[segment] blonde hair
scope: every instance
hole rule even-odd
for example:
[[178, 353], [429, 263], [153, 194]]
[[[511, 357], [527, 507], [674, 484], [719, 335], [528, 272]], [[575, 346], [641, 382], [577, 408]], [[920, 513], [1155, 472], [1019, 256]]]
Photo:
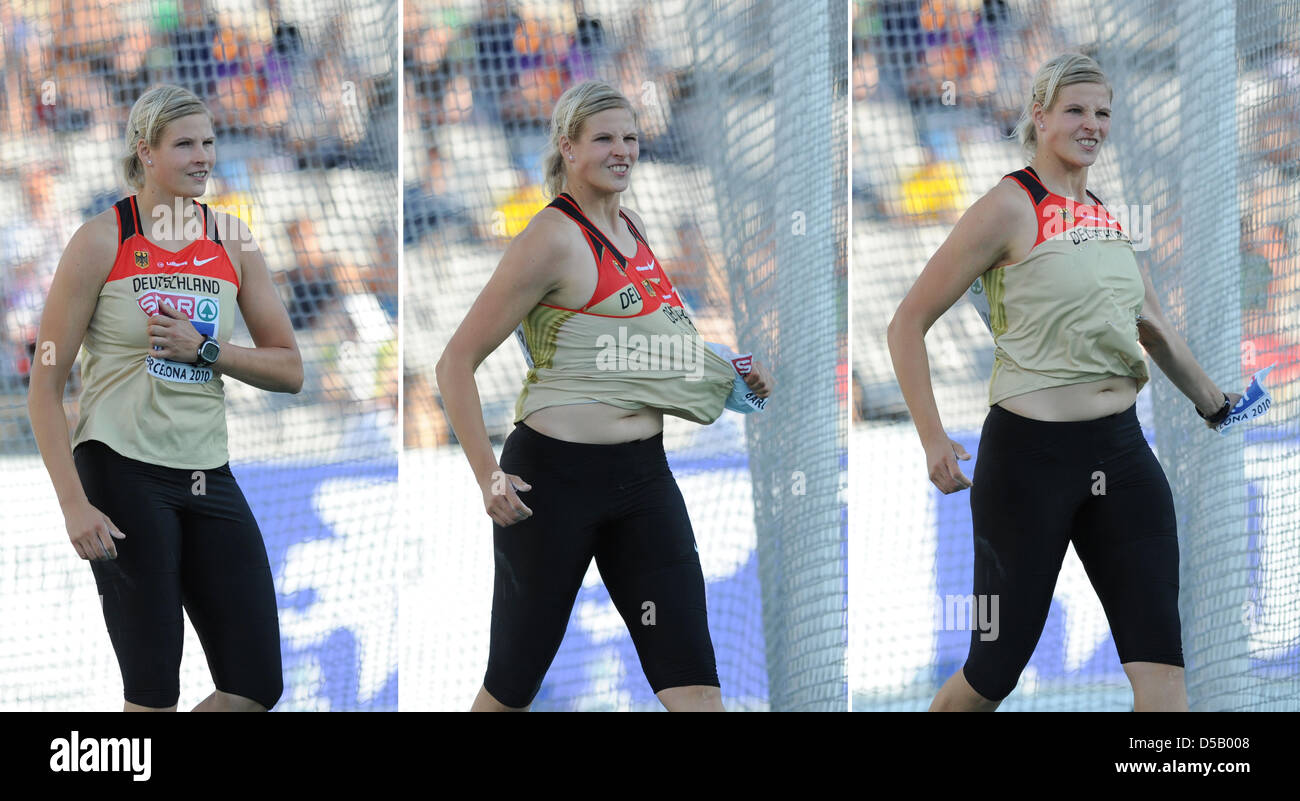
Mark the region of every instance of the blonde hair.
[[123, 178], [128, 186], [138, 191], [143, 188], [145, 171], [137, 153], [139, 141], [144, 141], [150, 148], [159, 146], [165, 128], [174, 120], [197, 113], [205, 114], [212, 121], [212, 115], [203, 102], [189, 90], [173, 85], [160, 85], [150, 89], [140, 96], [132, 107], [128, 120], [125, 141], [125, 149], [120, 163]]
[[1041, 66], [1035, 75], [1030, 96], [1025, 106], [1014, 132], [1025, 153], [1031, 156], [1036, 152], [1037, 138], [1033, 116], [1033, 107], [1036, 102], [1045, 110], [1051, 110], [1062, 88], [1079, 83], [1097, 83], [1106, 86], [1110, 91], [1113, 100], [1113, 89], [1098, 63], [1090, 57], [1079, 53], [1064, 53], [1053, 58]]
[[600, 112], [612, 109], [626, 109], [636, 120], [636, 112], [625, 96], [609, 84], [601, 81], [589, 80], [571, 87], [562, 94], [556, 104], [551, 119], [549, 140], [544, 153], [543, 161], [546, 195], [553, 198], [563, 191], [565, 179], [564, 157], [560, 150], [560, 138], [565, 137], [576, 142], [587, 119]]

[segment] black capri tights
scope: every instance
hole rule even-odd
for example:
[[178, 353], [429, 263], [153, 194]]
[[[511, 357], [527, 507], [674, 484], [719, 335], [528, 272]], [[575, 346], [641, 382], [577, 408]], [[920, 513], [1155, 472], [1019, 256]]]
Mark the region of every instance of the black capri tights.
[[516, 708], [530, 706], [562, 641], [573, 605], [593, 555], [611, 598], [628, 627], [647, 680], [655, 693], [668, 688], [695, 685], [719, 686], [713, 648], [707, 625], [704, 579], [686, 507], [667, 463], [661, 433], [649, 439], [611, 445], [580, 444], [553, 439], [519, 423], [506, 440], [500, 462], [502, 471], [520, 476], [533, 487], [520, 495], [534, 515], [509, 527], [494, 525], [495, 577], [489, 662], [483, 686], [499, 703]]
[[1166, 477], [1142, 434], [1134, 405], [1124, 412], [1088, 421], [1047, 423], [1022, 417], [993, 405], [983, 425], [971, 498], [974, 539], [974, 592], [976, 597], [997, 595], [999, 615], [997, 638], [982, 641], [979, 629], [972, 631], [970, 652], [962, 671], [971, 687], [988, 700], [1000, 700], [1010, 694], [1033, 653], [1045, 623], [1067, 544], [1071, 541], [1104, 608], [1121, 662], [1149, 662], [1183, 666], [1178, 605], [1179, 559], [1173, 499]]
[[248, 698], [269, 709], [280, 699], [283, 690], [278, 619], [273, 581], [261, 533], [228, 465], [199, 472], [158, 466], [126, 458], [99, 441], [87, 441], [76, 447], [73, 457], [89, 502], [111, 519], [126, 536], [116, 543], [118, 559], [91, 562], [108, 630], [121, 670], [126, 702], [158, 709], [177, 705], [184, 629], [182, 604], [200, 639], [217, 690]]

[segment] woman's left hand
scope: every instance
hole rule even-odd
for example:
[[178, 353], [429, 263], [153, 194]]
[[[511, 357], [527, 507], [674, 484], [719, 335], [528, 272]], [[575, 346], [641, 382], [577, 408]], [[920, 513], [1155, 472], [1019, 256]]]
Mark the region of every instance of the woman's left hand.
[[158, 308], [159, 313], [148, 317], [148, 332], [153, 355], [182, 363], [192, 364], [197, 361], [199, 348], [206, 339], [197, 331], [187, 316], [173, 307], [170, 303], [163, 301]]
[[761, 398], [769, 397], [775, 385], [770, 372], [757, 361], [752, 360], [750, 372], [743, 376], [744, 383], [757, 395]]
[[[1238, 393], [1223, 393], [1227, 395], [1229, 405], [1229, 409], [1234, 408], [1239, 401], [1243, 396]], [[1207, 419], [1205, 422], [1208, 428], [1214, 429], [1217, 425], [1210, 423]], [[1216, 407], [1216, 413], [1218, 410]]]

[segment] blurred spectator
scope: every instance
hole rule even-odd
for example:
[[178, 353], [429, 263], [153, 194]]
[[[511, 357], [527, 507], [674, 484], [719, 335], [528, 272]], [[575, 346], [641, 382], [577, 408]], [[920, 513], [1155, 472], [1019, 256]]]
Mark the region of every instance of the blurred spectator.
[[598, 78], [602, 74], [609, 55], [604, 29], [600, 20], [586, 15], [583, 0], [575, 0], [574, 5], [577, 22], [575, 31], [569, 42], [565, 60], [570, 84]]
[[406, 2], [405, 7], [404, 66], [406, 82], [410, 84], [411, 91], [408, 95], [407, 114], [418, 120], [420, 129], [430, 129], [440, 125], [458, 122], [463, 116], [452, 119], [447, 118], [447, 113], [468, 112], [471, 102], [453, 103], [449, 109], [446, 103], [449, 96], [454, 94], [457, 76], [453, 69], [454, 47], [465, 23], [455, 9], [444, 10], [426, 18], [420, 4]]
[[697, 310], [710, 309], [727, 310], [730, 302], [725, 269], [720, 257], [707, 246], [703, 233], [694, 220], [684, 219], [674, 227], [676, 257], [663, 263], [663, 267], [681, 298], [690, 309]]
[[315, 223], [309, 218], [301, 218], [289, 224], [287, 230], [297, 262], [295, 266], [278, 274], [286, 289], [286, 307], [295, 330], [307, 330], [318, 327], [325, 313], [337, 305], [339, 293], [336, 274], [341, 268], [337, 259], [323, 251], [315, 230]]
[[403, 405], [404, 419], [404, 447], [409, 449], [438, 447], [457, 443], [454, 434], [445, 416], [439, 396], [426, 376], [419, 372], [407, 370], [404, 374], [404, 401]]
[[448, 190], [446, 174], [450, 167], [435, 144], [426, 149], [427, 163], [424, 169], [415, 176], [417, 182], [408, 181], [404, 190], [403, 241], [408, 245], [417, 243], [439, 226], [451, 226], [462, 229], [467, 234], [473, 234], [473, 221], [467, 207], [457, 201]]
[[506, 0], [484, 0], [480, 18], [470, 25], [469, 34], [475, 46], [475, 69], [470, 73], [475, 114], [487, 122], [504, 122], [503, 109], [508, 95], [518, 88], [518, 75], [523, 69], [522, 59], [515, 51], [517, 30], [522, 27], [522, 21]]
[[188, 89], [201, 98], [211, 97], [216, 91], [217, 66], [214, 59], [213, 46], [219, 33], [217, 23], [202, 0], [181, 0], [179, 14], [174, 26], [160, 9], [160, 25], [167, 33], [167, 39], [173, 52], [174, 82]]
[[245, 23], [241, 25], [222, 19], [212, 49], [216, 77], [209, 106], [216, 118], [214, 124], [228, 134], [256, 136], [260, 127], [260, 109], [265, 100], [263, 81], [257, 74], [265, 67], [265, 47], [259, 47], [248, 19], [240, 17]]
[[0, 225], [0, 284], [2, 301], [0, 335], [3, 340], [3, 375], [16, 375], [26, 382], [35, 345], [40, 311], [64, 242], [72, 235], [68, 223], [54, 205], [54, 187], [56, 169], [51, 163], [40, 163], [19, 168], [18, 175], [23, 201], [23, 209]]

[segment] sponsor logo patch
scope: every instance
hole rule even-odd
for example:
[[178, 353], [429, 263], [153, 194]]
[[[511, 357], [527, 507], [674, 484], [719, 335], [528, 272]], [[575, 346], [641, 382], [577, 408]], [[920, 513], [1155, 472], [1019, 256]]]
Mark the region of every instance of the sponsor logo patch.
[[[139, 296], [137, 300], [139, 307], [148, 315], [160, 314], [162, 304], [166, 302], [186, 316], [197, 331], [204, 336], [216, 336], [220, 315], [220, 301], [216, 298], [151, 290]], [[211, 368], [176, 362], [151, 355], [146, 355], [146, 371], [153, 377], [170, 382], [200, 384], [212, 380], [214, 373]]]
[[174, 308], [186, 315], [199, 333], [205, 336], [215, 336], [220, 315], [219, 300], [215, 298], [155, 291], [150, 291], [138, 297], [138, 305], [148, 315], [161, 314], [160, 309], [164, 301], [168, 303]]

